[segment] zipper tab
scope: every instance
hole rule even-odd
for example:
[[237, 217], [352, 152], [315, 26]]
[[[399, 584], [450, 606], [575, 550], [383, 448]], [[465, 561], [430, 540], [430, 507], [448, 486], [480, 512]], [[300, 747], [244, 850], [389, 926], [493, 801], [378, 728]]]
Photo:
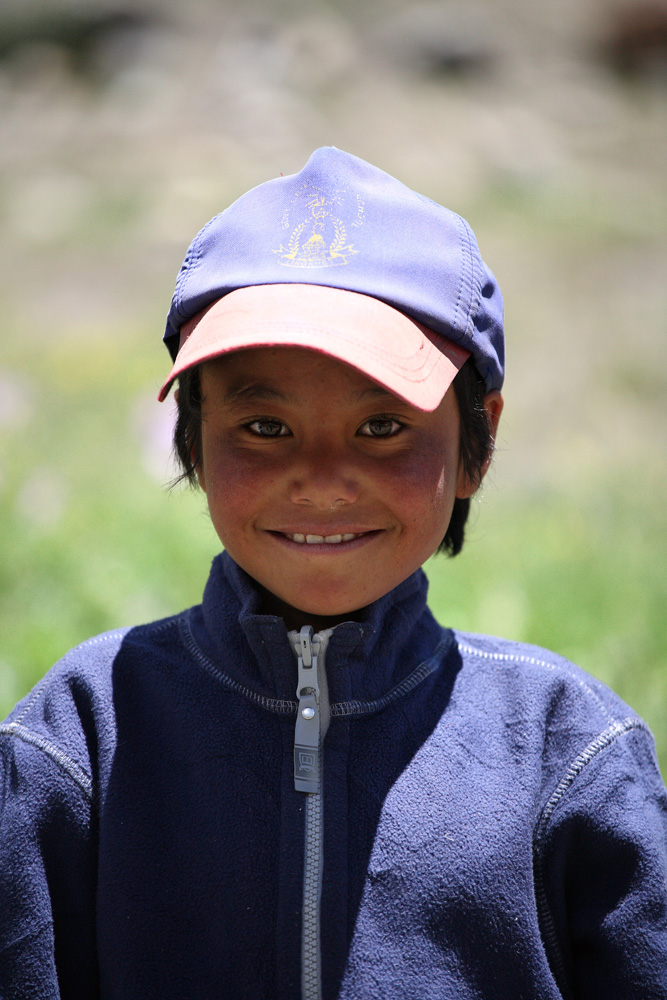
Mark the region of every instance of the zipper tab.
[[298, 710], [295, 730], [294, 753], [294, 781], [296, 790], [309, 793], [320, 792], [320, 692], [318, 680], [318, 662], [319, 642], [313, 646], [313, 630], [311, 626], [303, 626], [300, 631], [296, 645], [298, 660], [298, 682], [297, 686]]

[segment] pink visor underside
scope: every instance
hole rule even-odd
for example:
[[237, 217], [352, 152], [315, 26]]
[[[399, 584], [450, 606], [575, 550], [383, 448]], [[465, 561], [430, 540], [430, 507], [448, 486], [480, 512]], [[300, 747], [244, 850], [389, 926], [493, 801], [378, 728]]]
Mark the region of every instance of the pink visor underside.
[[378, 299], [351, 291], [311, 284], [276, 284], [243, 287], [229, 293], [208, 307], [183, 326], [179, 351], [173, 367], [158, 396], [160, 402], [165, 399], [175, 378], [186, 369], [232, 351], [257, 347], [291, 346], [319, 351], [353, 367], [394, 394], [421, 410], [432, 411], [438, 406], [458, 371], [469, 356], [469, 352]]

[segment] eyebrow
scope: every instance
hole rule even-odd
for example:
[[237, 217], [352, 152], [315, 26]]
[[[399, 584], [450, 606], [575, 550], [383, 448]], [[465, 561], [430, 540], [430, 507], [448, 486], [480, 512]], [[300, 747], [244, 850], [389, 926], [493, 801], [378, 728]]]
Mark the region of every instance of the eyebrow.
[[233, 405], [255, 400], [260, 401], [279, 401], [286, 402], [288, 397], [277, 389], [268, 384], [258, 382], [229, 388], [225, 394], [224, 399], [225, 403]]
[[359, 402], [373, 401], [377, 399], [384, 399], [395, 404], [401, 401], [396, 396], [387, 389], [381, 386], [371, 385], [369, 387], [357, 390], [351, 395], [352, 401]]
[[[237, 386], [231, 386], [225, 393], [224, 402], [232, 406], [256, 401], [261, 402], [269, 402], [276, 401], [288, 403], [294, 399], [291, 393], [284, 393], [277, 388], [266, 382], [255, 382], [248, 384], [241, 384]], [[350, 392], [350, 400], [354, 403], [363, 403], [383, 400], [395, 405], [401, 401], [388, 390], [378, 385], [371, 385]]]

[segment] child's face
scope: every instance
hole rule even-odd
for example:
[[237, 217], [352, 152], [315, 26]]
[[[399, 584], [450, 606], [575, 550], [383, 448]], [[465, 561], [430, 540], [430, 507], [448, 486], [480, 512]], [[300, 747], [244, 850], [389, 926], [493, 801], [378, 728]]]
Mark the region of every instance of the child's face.
[[[200, 483], [207, 495], [212, 521], [227, 552], [266, 591], [265, 611], [284, 615], [288, 627], [333, 625], [387, 593], [426, 561], [441, 543], [449, 522], [455, 497], [470, 495], [471, 488], [459, 466], [459, 413], [451, 387], [436, 411], [427, 414], [398, 399], [343, 363], [306, 349], [279, 347], [239, 351], [203, 365]], [[330, 539], [308, 544], [308, 535]]]

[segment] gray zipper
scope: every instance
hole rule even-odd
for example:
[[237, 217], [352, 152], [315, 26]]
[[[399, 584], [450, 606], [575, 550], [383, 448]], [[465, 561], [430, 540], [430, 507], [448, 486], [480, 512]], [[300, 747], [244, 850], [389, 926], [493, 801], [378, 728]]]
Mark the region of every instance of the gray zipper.
[[306, 794], [305, 811], [304, 878], [302, 916], [301, 980], [302, 1000], [321, 1000], [321, 966], [320, 907], [323, 863], [322, 789], [322, 746], [330, 719], [329, 703], [324, 660], [331, 629], [314, 635], [312, 627], [304, 626], [298, 634], [290, 631], [290, 638], [297, 653], [298, 665], [297, 697], [299, 701], [294, 742], [294, 775], [295, 789]]

